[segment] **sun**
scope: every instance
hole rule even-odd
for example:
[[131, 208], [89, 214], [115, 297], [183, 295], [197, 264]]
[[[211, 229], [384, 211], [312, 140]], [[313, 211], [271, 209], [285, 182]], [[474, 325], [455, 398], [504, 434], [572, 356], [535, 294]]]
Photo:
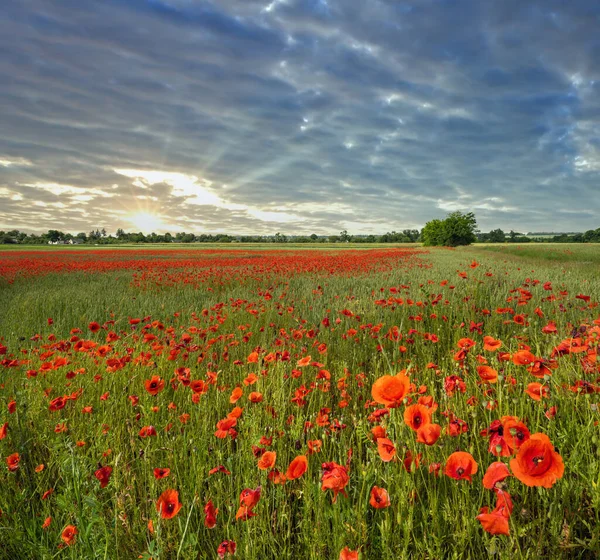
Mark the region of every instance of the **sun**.
[[128, 217], [128, 221], [140, 231], [145, 234], [147, 234], [164, 229], [164, 225], [159, 217], [153, 214], [146, 212], [138, 212], [140, 213], [133, 214]]

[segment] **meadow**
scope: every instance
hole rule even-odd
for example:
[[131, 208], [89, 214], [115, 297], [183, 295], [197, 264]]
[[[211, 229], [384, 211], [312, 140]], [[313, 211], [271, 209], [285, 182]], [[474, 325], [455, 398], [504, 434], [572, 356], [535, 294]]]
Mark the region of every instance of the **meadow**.
[[479, 558], [596, 558], [600, 556], [600, 364], [597, 353], [600, 330], [600, 246], [599, 245], [476, 246], [456, 249], [424, 249], [415, 245], [366, 247], [180, 246], [153, 248], [37, 248], [0, 250], [0, 558], [284, 559]]

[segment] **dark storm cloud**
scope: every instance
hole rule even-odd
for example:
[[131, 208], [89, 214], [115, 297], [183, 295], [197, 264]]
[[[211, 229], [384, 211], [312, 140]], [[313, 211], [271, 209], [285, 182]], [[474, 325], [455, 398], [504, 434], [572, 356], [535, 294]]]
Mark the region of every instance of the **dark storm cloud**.
[[599, 227], [600, 202], [595, 194], [600, 172], [600, 5], [592, 2], [436, 0], [404, 1], [279, 0], [265, 1], [114, 0], [99, 2], [64, 0], [7, 1], [3, 5], [0, 26], [0, 228], [86, 230], [97, 227], [136, 229], [129, 219], [135, 213], [155, 214], [170, 231], [287, 232], [374, 232], [422, 226], [425, 221], [456, 209], [475, 211], [481, 228], [579, 230]]

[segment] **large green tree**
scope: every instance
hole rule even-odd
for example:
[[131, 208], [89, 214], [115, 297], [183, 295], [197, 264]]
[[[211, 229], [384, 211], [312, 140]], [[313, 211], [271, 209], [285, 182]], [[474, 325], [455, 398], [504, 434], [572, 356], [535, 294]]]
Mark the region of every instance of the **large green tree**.
[[427, 222], [422, 231], [421, 235], [422, 241], [425, 246], [448, 246], [453, 247], [461, 245], [468, 245], [476, 241], [476, 237], [477, 225], [475, 215], [471, 212], [465, 214], [459, 211], [450, 213], [444, 220], [435, 219]]

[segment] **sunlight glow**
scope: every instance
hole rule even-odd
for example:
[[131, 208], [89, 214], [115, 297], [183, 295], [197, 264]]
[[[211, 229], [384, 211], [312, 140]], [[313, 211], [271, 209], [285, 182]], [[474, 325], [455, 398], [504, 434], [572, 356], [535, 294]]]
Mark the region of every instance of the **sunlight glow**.
[[166, 229], [159, 216], [146, 212], [139, 212], [129, 216], [127, 219], [133, 226], [144, 234], [148, 234], [153, 232], [158, 233], [156, 232]]

